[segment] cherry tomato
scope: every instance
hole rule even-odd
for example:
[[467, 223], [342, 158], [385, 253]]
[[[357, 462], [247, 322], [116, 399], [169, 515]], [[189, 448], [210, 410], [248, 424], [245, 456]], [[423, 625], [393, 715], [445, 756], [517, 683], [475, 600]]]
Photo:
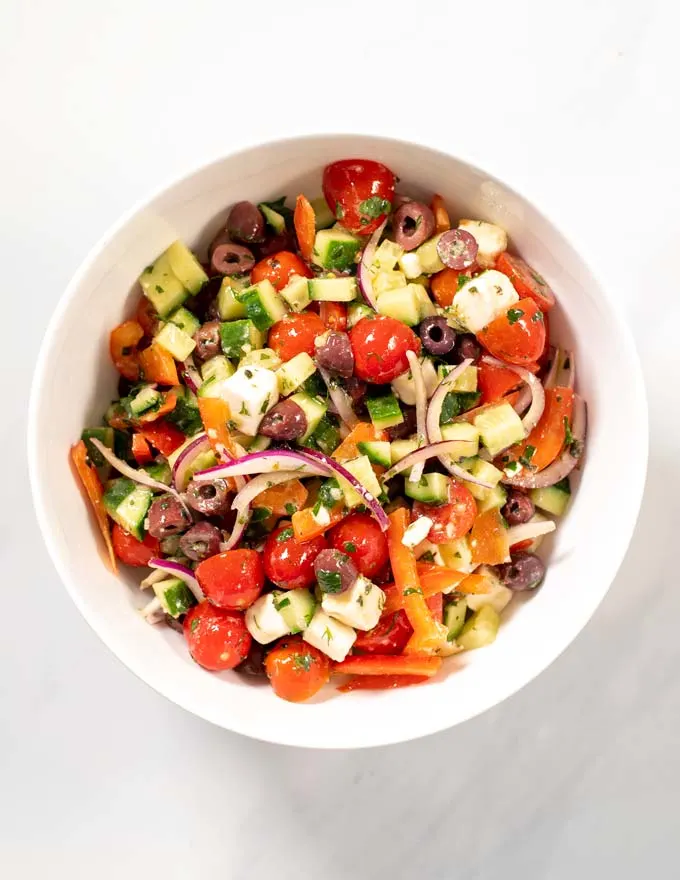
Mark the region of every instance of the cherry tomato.
[[378, 315], [361, 319], [350, 331], [350, 338], [355, 360], [355, 375], [366, 381], [377, 384], [390, 383], [409, 368], [406, 352], [410, 350], [419, 355], [421, 346], [420, 341], [413, 331], [403, 323], [389, 316]]
[[201, 666], [211, 671], [231, 670], [246, 658], [251, 647], [252, 639], [246, 627], [243, 613], [218, 608], [206, 600], [190, 609], [184, 620], [183, 631], [192, 658]]
[[320, 551], [327, 548], [328, 544], [322, 535], [301, 543], [296, 540], [290, 523], [284, 523], [268, 536], [263, 552], [264, 571], [269, 579], [276, 585], [285, 589], [291, 589], [308, 586], [315, 582], [314, 561]]
[[153, 338], [160, 328], [161, 322], [159, 316], [150, 300], [142, 293], [138, 303], [135, 318], [143, 330], [146, 337]]
[[262, 260], [255, 265], [251, 272], [251, 280], [254, 285], [264, 280], [269, 280], [277, 291], [286, 286], [293, 275], [311, 278], [313, 274], [307, 265], [295, 253], [283, 250]]
[[395, 175], [384, 164], [371, 160], [350, 159], [338, 161], [325, 167], [323, 175], [323, 192], [330, 209], [343, 227], [353, 232], [368, 235], [374, 232], [391, 209], [394, 198]]
[[308, 644], [299, 635], [281, 641], [268, 653], [265, 662], [265, 670], [276, 695], [291, 702], [301, 702], [313, 696], [330, 680], [330, 663], [328, 657], [316, 648]]
[[144, 335], [144, 330], [137, 321], [129, 320], [114, 328], [110, 335], [110, 351], [111, 359], [121, 375], [130, 381], [137, 381], [140, 374], [137, 347]]
[[525, 298], [512, 305], [501, 315], [480, 331], [477, 335], [479, 340], [493, 356], [509, 363], [525, 365], [536, 361], [544, 351], [546, 332], [543, 314], [533, 299]]
[[446, 268], [432, 276], [430, 285], [433, 297], [440, 307], [446, 307], [451, 306], [453, 299], [459, 288], [459, 280], [461, 275], [467, 274], [450, 268]]
[[522, 259], [505, 252], [498, 257], [496, 264], [497, 270], [508, 276], [520, 297], [533, 299], [542, 310], [549, 311], [556, 303], [555, 294], [545, 280]]
[[140, 433], [134, 433], [132, 439], [131, 450], [137, 464], [142, 465], [150, 462], [153, 458], [153, 454], [148, 441]]
[[512, 369], [479, 362], [478, 367], [478, 389], [481, 393], [479, 406], [501, 401], [506, 394], [522, 385], [522, 380]]
[[243, 609], [249, 607], [261, 593], [264, 585], [264, 571], [260, 555], [257, 551], [249, 549], [238, 549], [223, 552], [202, 561], [195, 570], [195, 574], [206, 597], [217, 607], [229, 609]]
[[388, 560], [388, 551], [387, 538], [374, 518], [364, 513], [353, 513], [344, 519], [328, 533], [328, 539], [331, 547], [350, 556], [361, 575], [371, 579], [383, 570]]
[[299, 314], [291, 313], [273, 325], [269, 332], [268, 344], [279, 356], [283, 361], [287, 361], [304, 351], [311, 356], [315, 354], [314, 339], [326, 331], [326, 326], [319, 316], [311, 312], [304, 312]]
[[169, 456], [185, 442], [187, 438], [178, 428], [164, 420], [160, 419], [152, 423], [148, 423], [138, 426], [137, 432], [164, 456]]
[[412, 510], [412, 517], [414, 521], [421, 516], [426, 516], [432, 519], [433, 523], [427, 537], [429, 541], [436, 544], [449, 543], [467, 534], [474, 522], [477, 512], [476, 502], [469, 490], [463, 483], [452, 480], [449, 486], [449, 503], [437, 506], [420, 502], [415, 502]]
[[571, 424], [574, 394], [573, 389], [558, 386], [545, 391], [545, 405], [540, 420], [525, 440], [510, 449], [501, 459], [501, 466], [507, 464], [507, 460], [525, 460], [529, 451], [529, 467], [536, 471], [541, 471], [553, 462], [563, 449], [566, 437], [566, 426]]
[[404, 610], [398, 610], [382, 617], [374, 628], [368, 631], [357, 631], [357, 637], [353, 646], [358, 652], [373, 654], [398, 654], [402, 653], [413, 631]]
[[346, 331], [347, 327], [347, 308], [344, 303], [334, 302], [320, 302], [319, 316], [329, 330]]
[[120, 561], [127, 565], [140, 567], [148, 565], [150, 559], [160, 554], [159, 540], [147, 534], [141, 542], [129, 533], [125, 532], [119, 524], [115, 523], [112, 530], [112, 540], [115, 554]]

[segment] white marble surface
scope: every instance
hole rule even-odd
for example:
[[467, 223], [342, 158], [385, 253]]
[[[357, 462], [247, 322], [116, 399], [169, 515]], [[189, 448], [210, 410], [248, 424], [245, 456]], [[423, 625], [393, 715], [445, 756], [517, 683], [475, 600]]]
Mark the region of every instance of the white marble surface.
[[[677, 793], [680, 786], [680, 657], [678, 580], [675, 558], [680, 488], [678, 390], [680, 134], [677, 123], [680, 80], [677, 7], [659, 0], [573, 0], [568, 4], [538, 2], [424, 3], [414, 7], [378, 2], [247, 4], [209, 2], [5, 0], [0, 9], [0, 236], [6, 377], [0, 439], [7, 468], [0, 517], [4, 618], [0, 643], [0, 875], [15, 878], [268, 878], [517, 878], [676, 877], [678, 872]], [[466, 155], [545, 205], [619, 292], [637, 340], [648, 385], [652, 439], [647, 495], [631, 550], [606, 601], [576, 643], [543, 675], [511, 700], [462, 727], [419, 742], [364, 752], [312, 753], [252, 742], [209, 726], [163, 700], [125, 670], [87, 628], [60, 585], [37, 532], [27, 485], [24, 431], [29, 382], [43, 329], [63, 287], [87, 251], [122, 210], [173, 175], [207, 157], [262, 138], [313, 130], [353, 130], [416, 137]], [[625, 474], [602, 504], [602, 520], [625, 487]]]

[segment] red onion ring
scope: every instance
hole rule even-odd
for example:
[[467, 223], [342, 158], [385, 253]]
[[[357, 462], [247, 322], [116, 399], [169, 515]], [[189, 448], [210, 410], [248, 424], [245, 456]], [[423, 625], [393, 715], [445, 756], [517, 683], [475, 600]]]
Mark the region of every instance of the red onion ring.
[[507, 530], [507, 535], [510, 547], [527, 540], [533, 540], [538, 537], [548, 534], [556, 530], [556, 526], [553, 520], [543, 520], [542, 521], [528, 522], [523, 524], [512, 526]]
[[197, 369], [192, 355], [190, 354], [180, 366], [180, 373], [186, 385], [195, 395], [202, 382], [200, 375]]
[[357, 278], [360, 290], [367, 304], [373, 309], [377, 311], [377, 299], [373, 289], [373, 285], [370, 273], [370, 269], [373, 263], [376, 250], [387, 223], [387, 216], [371, 236], [363, 252], [362, 258], [358, 269]]
[[410, 453], [386, 471], [382, 478], [383, 482], [387, 481], [409, 467], [424, 463], [430, 458], [449, 454], [459, 448], [461, 443], [470, 443], [470, 445], [474, 445], [473, 441], [459, 440], [444, 440], [426, 445]]
[[315, 461], [311, 461], [308, 454], [285, 449], [267, 450], [247, 454], [240, 458], [196, 473], [193, 478], [198, 482], [209, 482], [215, 479], [233, 476], [256, 474], [284, 469], [289, 469], [297, 465], [298, 476], [328, 475], [328, 468]]
[[334, 380], [326, 369], [317, 365], [318, 370], [326, 386], [338, 416], [348, 427], [352, 428], [360, 421], [352, 409], [351, 400], [346, 391]]
[[139, 611], [148, 624], [156, 624], [161, 622], [165, 616], [165, 611], [159, 599], [155, 596]]
[[167, 572], [173, 576], [183, 580], [198, 602], [204, 601], [205, 597], [201, 588], [192, 570], [177, 562], [165, 559], [157, 558], [153, 558], [148, 563], [149, 567]]
[[188, 472], [197, 457], [210, 449], [211, 445], [207, 434], [201, 434], [185, 447], [175, 461], [172, 472], [172, 479], [176, 489], [180, 492], [185, 492], [188, 482]]
[[[428, 443], [428, 437], [426, 421], [427, 411], [427, 393], [419, 357], [412, 350], [406, 352], [413, 378], [416, 401], [417, 439], [419, 446]], [[424, 462], [420, 461], [414, 465], [408, 481], [419, 483], [423, 473]]]

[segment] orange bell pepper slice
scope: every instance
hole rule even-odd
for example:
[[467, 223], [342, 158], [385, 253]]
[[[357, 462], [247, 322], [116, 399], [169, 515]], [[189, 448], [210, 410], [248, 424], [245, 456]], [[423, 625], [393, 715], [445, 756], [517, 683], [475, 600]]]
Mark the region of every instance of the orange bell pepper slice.
[[294, 214], [294, 226], [298, 242], [303, 259], [308, 262], [312, 261], [315, 236], [316, 231], [315, 220], [315, 213], [310, 203], [304, 195], [301, 194], [297, 196]]
[[450, 268], [446, 268], [431, 277], [430, 285], [433, 297], [440, 307], [450, 307], [459, 288], [459, 279], [461, 274], [465, 274]]
[[[489, 591], [489, 585], [487, 579], [480, 575], [468, 574], [434, 564], [426, 563], [417, 563], [417, 571], [423, 596], [426, 600], [454, 586], [457, 593], [484, 593]], [[404, 599], [400, 592], [394, 584], [389, 584], [381, 587], [387, 598], [382, 613], [386, 615], [404, 608]]]
[[134, 433], [132, 437], [132, 442], [131, 447], [133, 455], [137, 464], [142, 465], [150, 462], [153, 458], [153, 454], [148, 441], [141, 433]]
[[566, 425], [571, 425], [574, 395], [573, 389], [558, 386], [545, 392], [545, 407], [541, 418], [528, 437], [517, 446], [505, 453], [512, 460], [520, 460], [526, 457], [528, 448], [532, 447], [533, 453], [527, 459], [532, 469], [541, 471], [553, 462], [563, 449], [566, 438]]
[[377, 676], [388, 675], [411, 675], [427, 677], [432, 677], [440, 669], [442, 662], [442, 657], [413, 654], [408, 656], [400, 655], [389, 655], [367, 654], [365, 655], [352, 655], [340, 662], [333, 664], [332, 671], [338, 674], [365, 675]]
[[440, 194], [435, 194], [432, 199], [431, 208], [433, 212], [435, 220], [435, 233], [441, 233], [451, 228], [450, 218], [443, 199]]
[[292, 525], [295, 539], [300, 542], [310, 540], [323, 534], [339, 522], [345, 517], [347, 512], [344, 505], [340, 502], [328, 512], [330, 521], [325, 525], [320, 525], [313, 516], [313, 508], [306, 508], [297, 512], [292, 515]]
[[143, 327], [136, 321], [128, 320], [117, 326], [110, 334], [109, 346], [111, 359], [119, 372], [123, 377], [133, 382], [139, 380], [140, 370], [137, 347], [144, 335]]
[[70, 457], [81, 484], [85, 491], [107, 550], [110, 570], [117, 574], [118, 568], [111, 535], [109, 519], [103, 503], [104, 489], [95, 468], [89, 462], [87, 456], [87, 449], [85, 443], [81, 440], [71, 448]]
[[265, 490], [253, 500], [252, 506], [270, 509], [274, 517], [280, 517], [286, 515], [291, 516], [302, 509], [308, 497], [308, 491], [299, 479], [293, 479], [284, 483], [280, 483]]
[[394, 511], [389, 515], [388, 544], [388, 551], [396, 587], [403, 597], [403, 606], [414, 632], [406, 646], [405, 653], [435, 654], [446, 641], [447, 631], [445, 627], [434, 619], [425, 601], [418, 576], [415, 554], [412, 548], [406, 546], [401, 542], [409, 522], [409, 513], [404, 507]]
[[480, 514], [474, 521], [469, 538], [469, 544], [472, 556], [472, 563], [476, 565], [481, 564], [496, 565], [509, 561], [509, 541], [507, 531], [500, 513], [499, 509], [493, 509]]
[[169, 456], [185, 442], [186, 438], [184, 434], [175, 426], [163, 420], [159, 420], [154, 422], [139, 426], [136, 433], [140, 435], [154, 447], [164, 456]]
[[232, 458], [239, 458], [239, 453], [235, 446], [228, 427], [228, 423], [231, 418], [231, 412], [227, 403], [219, 398], [202, 398], [198, 397], [199, 412], [207, 435], [213, 449], [219, 456], [223, 447]]
[[150, 338], [154, 337], [160, 328], [161, 321], [159, 316], [150, 300], [142, 293], [138, 302], [135, 315], [135, 319], [142, 327], [146, 336]]
[[391, 674], [393, 675], [373, 675], [357, 676], [352, 678], [346, 683], [337, 688], [338, 691], [345, 693], [357, 690], [376, 690], [391, 689], [420, 684], [428, 681], [430, 677], [425, 675]]
[[177, 401], [177, 396], [175, 391], [171, 390], [165, 394], [164, 399], [160, 407], [156, 410], [150, 411], [139, 416], [137, 420], [137, 424], [145, 424], [157, 421], [175, 409]]
[[337, 448], [332, 456], [337, 462], [345, 462], [357, 457], [360, 455], [357, 444], [360, 442], [368, 442], [385, 440], [386, 436], [385, 432], [381, 430], [376, 430], [372, 423], [359, 422], [350, 432], [344, 440]]
[[155, 343], [139, 353], [139, 365], [146, 381], [164, 385], [179, 386], [180, 382], [175, 361], [171, 354]]

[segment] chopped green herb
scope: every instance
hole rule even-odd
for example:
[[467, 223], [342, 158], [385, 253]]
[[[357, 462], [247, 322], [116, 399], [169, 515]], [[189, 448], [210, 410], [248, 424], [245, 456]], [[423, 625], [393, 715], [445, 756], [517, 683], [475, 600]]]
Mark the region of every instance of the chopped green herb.
[[352, 542], [347, 541], [344, 545], [344, 549], [346, 553], [353, 553], [357, 551], [356, 545]]
[[[365, 226], [372, 219], [374, 219], [390, 212], [391, 208], [391, 203], [386, 199], [377, 196], [373, 196], [359, 203], [359, 212], [363, 215], [362, 222]], [[369, 219], [364, 220], [365, 217]]]
[[432, 551], [426, 551], [419, 559], [420, 562], [425, 562], [434, 563], [434, 555]]
[[262, 414], [266, 413], [269, 407], [270, 397], [271, 396], [267, 396], [262, 405], [260, 409], [260, 414]]
[[287, 527], [282, 530], [276, 538], [277, 542], [284, 542], [293, 538], [294, 532], [292, 527]]
[[247, 369], [245, 369], [244, 372], [245, 376], [249, 379], [252, 379], [253, 375], [253, 373], [251, 370]]
[[287, 514], [292, 516], [296, 511], [297, 513], [297, 506], [293, 503], [289, 502], [284, 505], [285, 506], [285, 510]]
[[320, 570], [317, 574], [317, 581], [322, 592], [327, 593], [337, 593], [342, 591], [342, 581], [340, 573], [323, 570]]
[[288, 597], [284, 597], [279, 601], [274, 600], [274, 605], [276, 610], [279, 611], [284, 608], [290, 605], [290, 600]]
[[191, 622], [190, 627], [191, 632], [194, 633], [199, 624], [199, 622], [198, 618], [194, 618]]
[[457, 290], [460, 290], [465, 284], [471, 280], [471, 276], [466, 275], [461, 273], [458, 277], [457, 286]]
[[363, 595], [359, 595], [356, 600], [358, 604], [359, 604], [362, 608], [364, 603], [364, 599]]
[[403, 592], [403, 596], [407, 596], [413, 594], [421, 594], [422, 596], [422, 589], [417, 587], [412, 587], [405, 589]]
[[244, 415], [250, 415], [248, 407], [246, 405], [245, 401], [243, 401], [239, 413], [239, 414]]
[[532, 467], [531, 461], [536, 451], [536, 447], [528, 444], [524, 451], [519, 460], [521, 464], [527, 467]]
[[508, 321], [510, 325], [514, 325], [524, 314], [523, 310], [519, 309], [509, 309], [507, 312]]
[[230, 431], [236, 431], [238, 427], [236, 423], [232, 418], [227, 421], [227, 425]]
[[251, 519], [251, 523], [257, 523], [267, 519], [271, 516], [273, 511], [266, 507], [255, 507], [252, 511]]
[[574, 443], [575, 439], [573, 434], [571, 428], [568, 417], [564, 416], [563, 420], [565, 431], [565, 445], [570, 448]]
[[510, 528], [509, 527], [509, 524], [505, 518], [501, 515], [500, 514], [500, 519], [503, 527], [506, 529]]
[[161, 293], [161, 294], [164, 293], [164, 288], [159, 285], [155, 285], [156, 292]]
[[294, 659], [294, 666], [299, 669], [303, 669], [305, 672], [309, 672], [311, 668], [312, 662], [312, 657], [308, 654], [295, 654]]
[[330, 642], [333, 638], [333, 634], [332, 633], [328, 627], [326, 627], [323, 632], [322, 637], [326, 639], [327, 643], [330, 644]]
[[335, 214], [337, 220], [342, 220], [344, 216], [344, 210], [341, 204], [337, 203], [336, 205]]
[[538, 322], [542, 322], [543, 320], [543, 315], [542, 311], [539, 310], [533, 315], [531, 320], [535, 323]]

